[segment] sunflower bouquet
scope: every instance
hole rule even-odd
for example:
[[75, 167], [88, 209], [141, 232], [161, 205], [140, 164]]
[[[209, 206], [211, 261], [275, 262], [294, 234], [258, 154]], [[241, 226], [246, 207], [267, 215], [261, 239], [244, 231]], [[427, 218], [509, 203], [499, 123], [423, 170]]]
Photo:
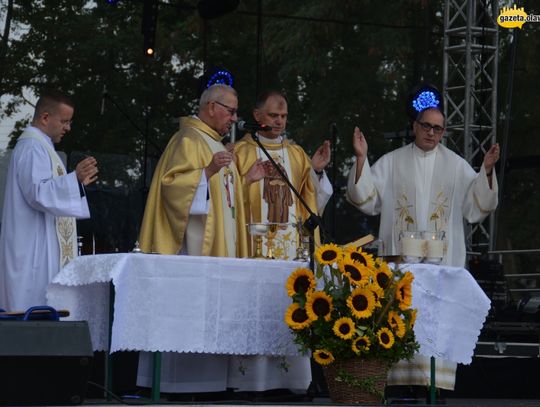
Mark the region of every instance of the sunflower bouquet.
[[327, 244], [319, 247], [315, 253], [316, 271], [305, 268], [298, 268], [287, 278], [286, 289], [293, 302], [288, 308], [285, 314], [285, 321], [295, 335], [295, 341], [304, 352], [311, 351], [315, 361], [322, 365], [329, 365], [336, 360], [346, 360], [356, 358], [381, 360], [390, 365], [402, 359], [410, 359], [418, 348], [413, 329], [417, 311], [411, 308], [413, 274], [397, 268], [393, 269], [381, 258], [375, 258], [360, 248], [350, 247], [341, 248], [334, 244]]

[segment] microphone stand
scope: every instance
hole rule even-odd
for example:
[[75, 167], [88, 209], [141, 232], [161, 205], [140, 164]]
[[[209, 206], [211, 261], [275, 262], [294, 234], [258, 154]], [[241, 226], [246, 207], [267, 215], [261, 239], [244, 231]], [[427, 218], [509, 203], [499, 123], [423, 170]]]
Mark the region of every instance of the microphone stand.
[[[314, 253], [314, 231], [318, 225], [320, 230], [320, 231], [325, 241], [332, 242], [334, 241], [324, 227], [321, 217], [314, 213], [300, 194], [292, 184], [283, 170], [279, 166], [271, 156], [268, 151], [261, 142], [256, 132], [253, 132], [252, 137], [262, 151], [282, 178], [293, 192], [298, 199], [309, 214], [309, 218], [304, 222], [303, 226], [310, 234], [310, 253]], [[310, 265], [313, 270], [313, 255], [310, 255]]]
[[[337, 185], [337, 142], [338, 130], [337, 125], [334, 121], [332, 124], [331, 122], [332, 146], [332, 186], [334, 191], [338, 190]], [[337, 197], [334, 193], [331, 199], [332, 199], [331, 213], [332, 215], [332, 233], [335, 234], [336, 230], [336, 211]]]

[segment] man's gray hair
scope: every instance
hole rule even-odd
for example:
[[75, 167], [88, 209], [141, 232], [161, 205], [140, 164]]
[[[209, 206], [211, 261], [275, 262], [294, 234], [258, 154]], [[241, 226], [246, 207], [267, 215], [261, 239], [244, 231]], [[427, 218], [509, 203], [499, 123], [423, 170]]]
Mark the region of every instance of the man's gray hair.
[[223, 84], [215, 84], [205, 89], [200, 98], [199, 105], [199, 112], [204, 109], [207, 104], [212, 101], [222, 102], [225, 95], [228, 93], [232, 94], [237, 98], [237, 93], [235, 89], [227, 85]]

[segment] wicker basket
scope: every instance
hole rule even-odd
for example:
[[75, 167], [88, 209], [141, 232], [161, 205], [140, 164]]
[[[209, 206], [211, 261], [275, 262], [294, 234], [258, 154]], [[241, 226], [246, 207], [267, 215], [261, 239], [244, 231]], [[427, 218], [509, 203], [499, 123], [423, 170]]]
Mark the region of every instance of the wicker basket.
[[388, 371], [390, 366], [387, 362], [378, 360], [364, 360], [356, 357], [355, 359], [337, 360], [327, 366], [324, 366], [324, 372], [328, 387], [330, 397], [333, 402], [349, 404], [380, 404], [382, 400]]

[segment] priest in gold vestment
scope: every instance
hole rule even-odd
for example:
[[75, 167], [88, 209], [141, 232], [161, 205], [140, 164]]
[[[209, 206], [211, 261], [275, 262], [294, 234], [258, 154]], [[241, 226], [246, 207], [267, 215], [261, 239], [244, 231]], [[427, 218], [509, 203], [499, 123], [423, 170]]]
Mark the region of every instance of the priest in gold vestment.
[[[271, 130], [258, 132], [259, 139], [274, 160], [287, 175], [292, 184], [315, 214], [321, 215], [333, 191], [332, 187], [324, 170], [330, 161], [330, 144], [327, 140], [315, 153], [311, 160], [302, 148], [284, 136], [288, 117], [288, 105], [284, 94], [273, 89], [259, 95], [253, 114], [258, 123], [271, 127]], [[261, 223], [279, 223], [283, 224], [274, 240], [275, 244], [273, 251], [275, 258], [289, 260], [295, 259], [298, 242], [297, 229], [291, 224], [301, 221], [305, 221], [309, 216], [308, 212], [283, 180], [254, 140], [251, 134], [247, 134], [235, 147], [235, 154], [240, 175], [244, 176], [256, 160], [261, 159], [266, 170], [264, 179], [259, 182], [244, 183], [246, 215], [248, 222]]]
[[[156, 168], [147, 200], [140, 236], [141, 251], [165, 254], [183, 254], [199, 256], [242, 257], [247, 256], [246, 227], [240, 178], [233, 159], [233, 154], [224, 147], [221, 140], [237, 119], [238, 100], [236, 91], [229, 86], [218, 84], [206, 89], [200, 97], [198, 116], [181, 118], [179, 131], [172, 136]], [[223, 391], [227, 386], [228, 355], [178, 354], [163, 354], [161, 390], [165, 392], [196, 392]], [[141, 353], [137, 384], [143, 386], [151, 386], [151, 358], [149, 353]], [[252, 165], [244, 178], [244, 182], [252, 182], [262, 178], [265, 170], [258, 161]]]
[[[296, 250], [299, 242], [296, 227], [292, 224], [308, 219], [308, 212], [276, 170], [251, 136], [247, 134], [236, 145], [234, 150], [239, 171], [244, 180], [244, 198], [248, 222], [259, 223], [281, 223], [274, 239], [273, 254], [276, 259], [293, 260], [296, 256]], [[311, 159], [301, 147], [285, 137], [288, 114], [286, 95], [278, 91], [270, 90], [262, 93], [257, 99], [253, 115], [257, 122], [273, 129], [256, 133], [259, 139], [277, 164], [314, 213], [321, 215], [333, 191], [330, 183], [324, 171], [330, 160], [330, 144], [327, 140], [315, 153]], [[311, 382], [311, 371], [309, 357], [288, 357], [240, 356], [230, 358], [228, 380], [229, 387], [247, 391], [262, 391], [281, 388], [304, 392]], [[254, 182], [245, 177], [253, 164], [261, 160], [265, 170], [264, 179]], [[264, 254], [268, 249], [268, 240], [265, 239]]]
[[156, 168], [151, 185], [141, 229], [140, 240], [141, 249], [145, 252], [154, 252], [162, 254], [181, 254], [230, 257], [246, 257], [247, 253], [245, 221], [242, 190], [239, 174], [233, 161], [233, 154], [225, 149], [221, 141], [236, 120], [237, 99], [236, 92], [231, 88], [224, 85], [214, 85], [204, 92], [201, 98], [198, 116], [180, 118], [180, 128], [171, 138]]

